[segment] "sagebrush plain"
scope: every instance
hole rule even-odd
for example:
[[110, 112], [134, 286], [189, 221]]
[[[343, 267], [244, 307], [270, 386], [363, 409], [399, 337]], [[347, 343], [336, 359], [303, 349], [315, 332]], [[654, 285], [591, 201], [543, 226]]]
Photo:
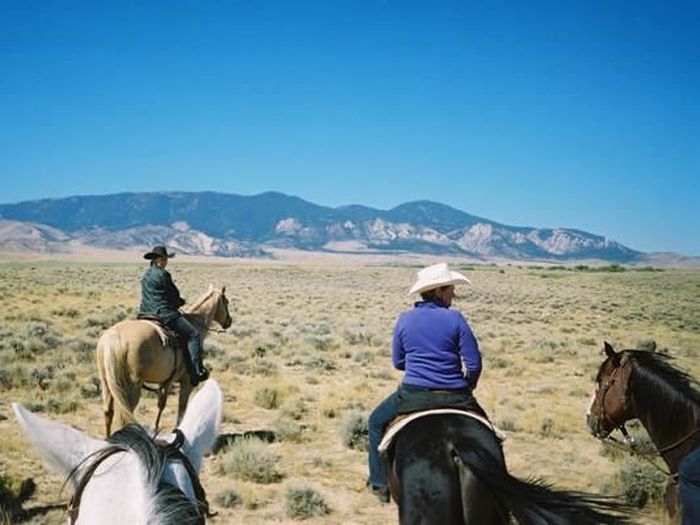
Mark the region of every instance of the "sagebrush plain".
[[[402, 263], [333, 262], [243, 261], [207, 263], [176, 259], [168, 266], [184, 297], [194, 300], [211, 284], [226, 285], [234, 323], [225, 333], [211, 333], [205, 342], [205, 360], [225, 394], [222, 435], [264, 430], [275, 441], [239, 440], [206, 459], [201, 477], [213, 509], [219, 513], [211, 523], [340, 523], [375, 524], [397, 522], [395, 505], [381, 505], [366, 490], [366, 453], [351, 439], [376, 403], [396, 387], [402, 375], [392, 369], [390, 355], [391, 334], [396, 317], [416, 300], [406, 293], [419, 266]], [[520, 477], [541, 477], [558, 487], [619, 495], [658, 479], [643, 466], [608, 450], [589, 434], [584, 418], [605, 340], [619, 349], [655, 346], [675, 358], [675, 365], [700, 378], [700, 270], [670, 270], [570, 267], [455, 264], [451, 266], [469, 276], [473, 284], [459, 288], [453, 307], [465, 313], [479, 341], [484, 358], [484, 369], [476, 395], [495, 423], [509, 434], [504, 446], [509, 469]], [[96, 340], [105, 328], [136, 313], [144, 264], [50, 261], [24, 261], [0, 263], [0, 436], [0, 471], [7, 485], [31, 477], [37, 484], [36, 494], [23, 504], [31, 523], [64, 523], [64, 512], [50, 505], [68, 499], [67, 488], [61, 494], [62, 478], [45, 472], [38, 456], [20, 434], [9, 404], [20, 401], [29, 409], [103, 438], [104, 426], [94, 354]], [[650, 489], [638, 523], [664, 523], [657, 493]], [[156, 412], [155, 396], [145, 391], [136, 413], [140, 422], [152, 426]], [[176, 398], [171, 395], [164, 416], [164, 430], [175, 426]]]

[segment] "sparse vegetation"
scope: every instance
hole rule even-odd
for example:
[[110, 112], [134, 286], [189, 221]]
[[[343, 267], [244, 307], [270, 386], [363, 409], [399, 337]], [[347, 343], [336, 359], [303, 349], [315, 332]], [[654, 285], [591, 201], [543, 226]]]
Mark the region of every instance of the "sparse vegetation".
[[[299, 487], [301, 508], [313, 508], [314, 496], [303, 491], [312, 479], [314, 492], [333, 513], [310, 515], [311, 523], [396, 523], [395, 506], [380, 506], [364, 488], [366, 474], [367, 418], [372, 408], [395, 388], [402, 374], [392, 369], [390, 355], [391, 334], [397, 314], [413, 305], [405, 290], [419, 266], [344, 264], [233, 261], [225, 264], [198, 264], [176, 259], [172, 272], [185, 297], [193, 301], [210, 282], [228, 285], [235, 323], [224, 333], [212, 333], [205, 343], [205, 360], [225, 395], [223, 433], [254, 431], [271, 436], [269, 442], [256, 441], [244, 452], [247, 440], [238, 440], [206, 460], [201, 479], [224, 523], [269, 523], [301, 518], [287, 514], [288, 487]], [[655, 348], [675, 356], [675, 364], [700, 378], [700, 271], [596, 268], [512, 266], [458, 265], [454, 268], [467, 272], [474, 284], [454, 305], [468, 317], [484, 355], [484, 371], [475, 395], [498, 426], [509, 433], [504, 448], [510, 471], [516, 475], [541, 477], [559, 487], [613, 494], [629, 490], [631, 500], [647, 497], [643, 512], [655, 524], [659, 505], [655, 491], [646, 488], [653, 474], [624, 465], [629, 456], [605, 450], [589, 433], [582, 420], [605, 339], [620, 348]], [[0, 284], [9, 298], [0, 314], [0, 466], [19, 480], [34, 477], [40, 489], [24, 508], [52, 504], [63, 480], [45, 473], [32, 448], [21, 438], [8, 403], [16, 401], [101, 438], [103, 425], [94, 355], [96, 341], [106, 325], [133, 316], [138, 302], [138, 282], [144, 266], [136, 264], [0, 263]], [[155, 396], [145, 391], [136, 418], [152, 426], [157, 408]], [[165, 429], [175, 426], [176, 396], [171, 394], [162, 422]], [[29, 523], [63, 523], [65, 516], [61, 510], [53, 510]], [[630, 427], [639, 446], [650, 446], [642, 428]]]

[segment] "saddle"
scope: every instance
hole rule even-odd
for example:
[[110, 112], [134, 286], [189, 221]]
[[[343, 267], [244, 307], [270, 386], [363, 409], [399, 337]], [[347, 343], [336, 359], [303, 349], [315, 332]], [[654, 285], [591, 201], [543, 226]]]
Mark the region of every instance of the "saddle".
[[[193, 374], [193, 368], [187, 347], [186, 341], [180, 334], [173, 330], [163, 323], [162, 319], [156, 316], [138, 314], [137, 320], [149, 323], [155, 330], [158, 334], [164, 347], [171, 347], [176, 354], [179, 352], [191, 378]], [[143, 388], [152, 391], [158, 391], [144, 385]], [[175, 374], [177, 366], [173, 370], [169, 379]]]
[[393, 440], [400, 431], [411, 422], [419, 418], [431, 415], [444, 414], [454, 414], [472, 418], [478, 421], [492, 431], [499, 442], [503, 442], [506, 436], [504, 432], [493, 425], [474, 397], [469, 393], [439, 390], [407, 390], [400, 387], [398, 391], [398, 415], [389, 424], [382, 440], [378, 447], [379, 453], [386, 454], [391, 446]]
[[149, 315], [143, 315], [139, 314], [136, 320], [147, 322], [155, 329], [159, 336], [164, 347], [165, 346], [170, 346], [174, 348], [185, 348], [184, 342], [178, 333], [165, 325], [160, 317]]

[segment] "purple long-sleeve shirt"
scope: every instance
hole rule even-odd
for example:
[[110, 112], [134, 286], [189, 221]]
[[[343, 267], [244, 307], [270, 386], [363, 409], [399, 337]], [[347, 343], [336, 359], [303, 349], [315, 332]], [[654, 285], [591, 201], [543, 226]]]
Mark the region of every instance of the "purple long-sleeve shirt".
[[[401, 313], [394, 330], [392, 349], [393, 367], [406, 372], [402, 383], [433, 389], [455, 389], [476, 386], [482, 367], [482, 361], [477, 341], [462, 314], [458, 311], [449, 309], [438, 302], [416, 302], [414, 309]], [[461, 363], [465, 363], [466, 375]]]

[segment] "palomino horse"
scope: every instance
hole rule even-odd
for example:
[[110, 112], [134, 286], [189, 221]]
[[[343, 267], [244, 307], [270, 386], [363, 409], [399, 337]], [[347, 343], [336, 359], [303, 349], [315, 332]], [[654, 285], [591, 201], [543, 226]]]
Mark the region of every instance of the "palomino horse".
[[[157, 431], [171, 385], [177, 380], [180, 384], [178, 411], [178, 423], [183, 416], [190, 395], [193, 389], [184, 359], [190, 359], [179, 351], [163, 345], [158, 333], [150, 322], [139, 320], [123, 320], [105, 331], [98, 341], [96, 353], [98, 373], [100, 378], [105, 422], [106, 436], [110, 436], [113, 417], [118, 429], [135, 421], [133, 412], [139, 401], [143, 383], [158, 384], [158, 413], [155, 425]], [[219, 291], [211, 285], [206, 293], [185, 310], [185, 316], [205, 337], [212, 322], [216, 321], [222, 328], [227, 329], [232, 323], [224, 286]]]
[[628, 519], [619, 514], [628, 507], [609, 498], [584, 493], [554, 490], [541, 481], [522, 481], [510, 475], [507, 471], [503, 454], [494, 432], [484, 424], [465, 415], [449, 414], [436, 414], [418, 418], [401, 430], [389, 451], [389, 484], [392, 496], [398, 502], [400, 523], [404, 525], [506, 525], [511, 523], [511, 515], [520, 525], [571, 524], [583, 525], [625, 523]]
[[[604, 348], [607, 357], [598, 370], [594, 392], [587, 414], [588, 425], [593, 435], [601, 439], [613, 439], [610, 435], [614, 429], [620, 429], [626, 441], [630, 441], [624, 424], [631, 419], [639, 419], [669, 469], [666, 497], [666, 506], [669, 514], [673, 519], [679, 508], [679, 497], [676, 483], [680, 467], [681, 475], [685, 467], [691, 469], [684, 474], [694, 478], [700, 477], [696, 463], [682, 463], [700, 443], [700, 395], [698, 382], [684, 372], [669, 364], [670, 357], [660, 353], [638, 350], [625, 350], [618, 352], [606, 341]], [[687, 519], [688, 514], [698, 505], [690, 506], [692, 491], [684, 492], [681, 478], [680, 508], [683, 514], [683, 523], [698, 523], [697, 518]]]
[[36, 416], [17, 404], [13, 404], [15, 415], [24, 433], [40, 452], [48, 467], [67, 477], [75, 490], [68, 509], [70, 524], [158, 525], [192, 523], [203, 524], [209, 510], [197, 474], [201, 468], [203, 456], [211, 450], [218, 436], [222, 410], [222, 393], [215, 380], [210, 378], [195, 396], [176, 431], [176, 443], [167, 445], [157, 444], [146, 431], [137, 425], [130, 425], [119, 431], [108, 441], [94, 439], [71, 427]]

